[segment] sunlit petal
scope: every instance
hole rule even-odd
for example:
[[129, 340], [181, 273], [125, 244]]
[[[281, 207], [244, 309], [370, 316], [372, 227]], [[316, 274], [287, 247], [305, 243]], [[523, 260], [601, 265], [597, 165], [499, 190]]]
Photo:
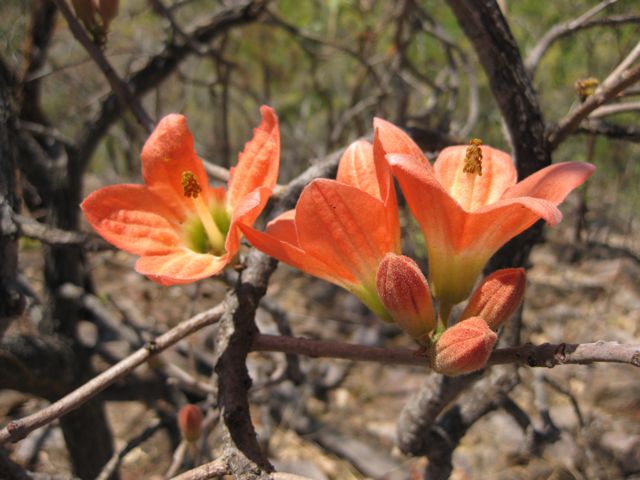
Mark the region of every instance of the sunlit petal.
[[102, 188], [89, 195], [82, 203], [81, 207], [88, 221], [101, 236], [117, 247], [134, 254], [143, 255], [168, 253], [173, 250], [181, 243], [180, 230], [180, 224], [184, 219], [180, 212], [176, 212], [165, 204], [162, 199], [148, 190], [144, 185], [121, 184]]
[[504, 152], [485, 146], [481, 146], [482, 156], [482, 175], [463, 172], [467, 146], [446, 147], [440, 154], [434, 165], [435, 176], [444, 189], [467, 211], [474, 211], [483, 206], [494, 202], [501, 198], [505, 191], [516, 183], [517, 173], [511, 157]]
[[208, 254], [200, 254], [184, 248], [165, 255], [147, 256], [141, 257], [136, 263], [135, 268], [137, 272], [162, 285], [174, 285], [190, 283], [218, 274], [227, 264], [229, 259], [226, 255], [219, 257]]
[[184, 116], [177, 114], [169, 114], [162, 119], [145, 144], [141, 153], [143, 178], [146, 186], [172, 208], [187, 211], [191, 209], [190, 199], [184, 196], [182, 181], [182, 173], [187, 172], [192, 172], [201, 188], [204, 199], [208, 202], [207, 176], [201, 161], [197, 157], [194, 148], [194, 141]]
[[239, 154], [238, 164], [231, 172], [227, 201], [230, 209], [235, 209], [244, 196], [260, 187], [268, 187], [271, 191], [275, 187], [278, 175], [280, 152], [280, 141], [278, 120], [274, 111], [269, 106], [262, 106], [260, 110], [262, 115], [262, 120], [259, 126], [254, 129], [253, 138], [245, 144], [244, 150]]

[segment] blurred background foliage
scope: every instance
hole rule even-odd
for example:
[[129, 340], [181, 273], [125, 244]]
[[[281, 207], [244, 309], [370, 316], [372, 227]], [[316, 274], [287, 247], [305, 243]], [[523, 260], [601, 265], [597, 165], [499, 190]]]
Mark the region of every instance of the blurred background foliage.
[[[190, 55], [164, 83], [143, 98], [143, 103], [155, 121], [168, 112], [185, 113], [196, 138], [198, 154], [215, 163], [230, 167], [258, 119], [258, 106], [266, 103], [277, 109], [282, 125], [283, 148], [281, 184], [303, 170], [312, 159], [319, 158], [370, 132], [372, 116], [380, 116], [405, 127], [437, 130], [463, 142], [474, 135], [499, 148], [510, 150], [488, 83], [475, 55], [446, 4], [436, 0], [412, 2], [283, 0], [270, 3], [263, 20], [233, 29], [197, 55]], [[586, 77], [604, 78], [631, 50], [639, 38], [640, 29], [637, 23], [583, 29], [553, 43], [537, 67], [534, 82], [546, 122], [551, 125], [579, 104], [573, 82]], [[62, 135], [72, 138], [98, 108], [111, 89], [82, 47], [70, 36], [66, 23], [60, 16], [46, 66], [36, 74], [42, 81], [44, 111]], [[155, 12], [147, 0], [121, 0], [119, 16], [113, 22], [104, 53], [124, 79], [180, 36], [165, 18]], [[589, 184], [612, 217], [631, 228], [640, 203], [640, 168], [638, 143], [596, 137], [591, 160], [599, 166], [599, 173]], [[524, 59], [550, 27], [576, 17], [599, 2], [584, 0], [570, 2], [506, 1], [501, 2]], [[110, 182], [123, 177], [139, 178], [139, 151], [147, 136], [128, 113], [110, 129], [92, 159], [92, 167]], [[0, 47], [7, 64], [19, 73], [23, 59], [21, 53], [28, 28], [30, 2], [25, 0], [3, 0], [0, 10]], [[184, 32], [204, 23], [226, 3], [203, 0], [174, 0], [165, 4]], [[585, 160], [590, 156], [588, 135], [574, 135], [554, 152], [554, 161]], [[638, 0], [621, 0], [607, 7], [606, 16], [630, 14]], [[607, 119], [622, 125], [636, 125], [638, 112], [624, 112]]]

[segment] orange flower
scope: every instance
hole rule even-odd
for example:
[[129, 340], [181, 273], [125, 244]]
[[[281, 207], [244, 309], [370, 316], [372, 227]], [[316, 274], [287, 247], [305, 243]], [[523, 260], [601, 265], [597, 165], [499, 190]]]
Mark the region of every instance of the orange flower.
[[136, 271], [163, 285], [171, 285], [189, 283], [220, 273], [233, 259], [238, 252], [241, 238], [240, 225], [252, 225], [263, 209], [276, 183], [279, 164], [280, 143], [277, 117], [270, 107], [262, 106], [262, 122], [239, 156], [238, 165], [232, 169], [227, 189], [209, 187], [205, 170], [194, 149], [194, 141], [183, 116], [174, 114], [164, 117], [146, 142], [141, 155], [144, 185], [126, 184], [109, 186], [95, 191], [84, 200], [81, 207], [88, 221], [101, 236], [119, 248], [141, 257], [136, 264]]
[[303, 271], [338, 285], [350, 291], [381, 318], [390, 319], [376, 292], [376, 273], [379, 263], [387, 252], [400, 253], [400, 231], [395, 193], [388, 166], [376, 137], [374, 146], [364, 141], [355, 142], [345, 152], [341, 158], [336, 180], [320, 179], [315, 180], [305, 187], [294, 210], [287, 211], [268, 224], [266, 234], [244, 225], [240, 227], [251, 244], [263, 252]]
[[[508, 154], [474, 141], [468, 146], [455, 146], [444, 149], [432, 168], [421, 155], [406, 155], [407, 147], [399, 148], [397, 141], [382, 145], [410, 208], [424, 233], [429, 255], [429, 275], [434, 295], [445, 305], [453, 305], [467, 298], [477, 278], [490, 257], [506, 242], [542, 219], [551, 225], [557, 224], [563, 216], [557, 207], [571, 191], [583, 183], [596, 168], [591, 164], [574, 162], [557, 164], [547, 167], [516, 184], [516, 170]], [[386, 127], [406, 137], [405, 143], [412, 141], [396, 127], [386, 123]]]

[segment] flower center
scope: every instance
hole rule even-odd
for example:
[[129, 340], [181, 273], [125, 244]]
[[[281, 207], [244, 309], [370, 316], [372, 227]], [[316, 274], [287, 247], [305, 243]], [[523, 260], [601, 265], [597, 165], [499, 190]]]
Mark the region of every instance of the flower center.
[[208, 207], [205, 203], [201, 195], [202, 189], [194, 173], [190, 171], [183, 171], [181, 177], [181, 181], [184, 197], [191, 198], [199, 219], [206, 234], [210, 246], [214, 253], [224, 253], [225, 236], [218, 227]]
[[479, 138], [475, 138], [470, 141], [466, 151], [466, 155], [464, 161], [463, 172], [474, 175], [476, 174], [482, 177], [482, 161], [483, 155], [480, 146], [483, 142]]

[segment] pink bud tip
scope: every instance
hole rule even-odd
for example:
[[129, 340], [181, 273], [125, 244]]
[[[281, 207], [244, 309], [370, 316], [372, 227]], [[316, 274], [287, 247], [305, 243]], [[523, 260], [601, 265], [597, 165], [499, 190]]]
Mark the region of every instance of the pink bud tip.
[[186, 404], [180, 410], [178, 416], [178, 425], [183, 438], [189, 442], [193, 442], [200, 438], [202, 430], [203, 415], [199, 407], [193, 404]]
[[473, 294], [460, 318], [482, 317], [492, 330], [496, 330], [509, 319], [521, 303], [525, 292], [526, 276], [523, 268], [511, 268], [498, 270], [486, 277]]
[[447, 375], [453, 376], [468, 373], [483, 368], [486, 364], [498, 337], [481, 317], [472, 317], [461, 322], [446, 330], [437, 341], [433, 363], [434, 370]]
[[378, 267], [376, 282], [378, 294], [385, 307], [399, 326], [415, 339], [421, 340], [436, 327], [436, 320], [430, 291], [426, 279], [415, 262], [408, 257], [391, 253], [387, 253]]

